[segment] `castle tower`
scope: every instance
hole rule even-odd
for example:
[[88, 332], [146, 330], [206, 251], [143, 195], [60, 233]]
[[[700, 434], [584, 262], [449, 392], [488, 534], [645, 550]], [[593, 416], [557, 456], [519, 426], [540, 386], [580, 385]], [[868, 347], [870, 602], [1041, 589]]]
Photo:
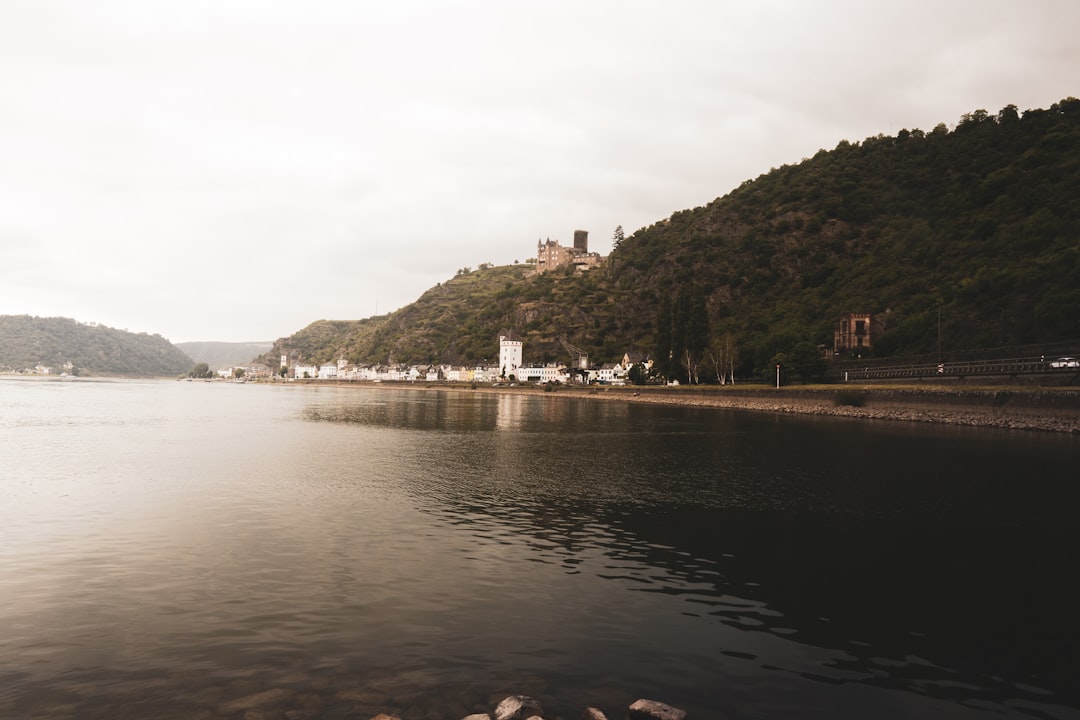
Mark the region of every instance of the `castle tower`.
[[582, 230], [574, 230], [574, 249], [583, 254], [588, 252], [588, 231]]
[[499, 372], [500, 376], [508, 377], [512, 375], [516, 376], [522, 362], [522, 342], [516, 338], [511, 330], [508, 334], [500, 336]]

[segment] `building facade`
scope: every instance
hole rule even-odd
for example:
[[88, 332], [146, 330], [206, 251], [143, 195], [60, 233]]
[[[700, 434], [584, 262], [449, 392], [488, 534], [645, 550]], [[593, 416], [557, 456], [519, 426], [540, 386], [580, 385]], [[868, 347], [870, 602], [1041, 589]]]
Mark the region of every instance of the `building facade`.
[[834, 332], [834, 354], [838, 355], [853, 353], [857, 354], [871, 349], [874, 341], [883, 329], [881, 324], [871, 313], [846, 313], [840, 317]]

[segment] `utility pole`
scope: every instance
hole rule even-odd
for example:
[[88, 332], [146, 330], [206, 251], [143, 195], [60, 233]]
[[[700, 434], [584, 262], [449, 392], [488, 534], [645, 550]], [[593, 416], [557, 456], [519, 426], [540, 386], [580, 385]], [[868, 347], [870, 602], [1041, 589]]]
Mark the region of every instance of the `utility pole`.
[[938, 360], [940, 364], [942, 361], [942, 307], [939, 303], [938, 310], [937, 335], [938, 335]]

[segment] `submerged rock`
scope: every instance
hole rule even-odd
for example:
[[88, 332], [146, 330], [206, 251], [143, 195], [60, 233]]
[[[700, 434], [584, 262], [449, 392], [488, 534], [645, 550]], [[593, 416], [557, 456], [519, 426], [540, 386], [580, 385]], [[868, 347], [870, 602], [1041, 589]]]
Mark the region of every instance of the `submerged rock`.
[[532, 697], [521, 695], [515, 695], [504, 698], [496, 707], [494, 716], [495, 720], [527, 720], [534, 716], [543, 716], [543, 710], [539, 701]]
[[661, 702], [644, 699], [639, 699], [629, 706], [629, 720], [684, 720], [688, 714], [684, 711]]
[[232, 700], [219, 706], [219, 713], [224, 714], [232, 714], [241, 711], [255, 709], [282, 702], [290, 697], [291, 693], [284, 689], [272, 689]]

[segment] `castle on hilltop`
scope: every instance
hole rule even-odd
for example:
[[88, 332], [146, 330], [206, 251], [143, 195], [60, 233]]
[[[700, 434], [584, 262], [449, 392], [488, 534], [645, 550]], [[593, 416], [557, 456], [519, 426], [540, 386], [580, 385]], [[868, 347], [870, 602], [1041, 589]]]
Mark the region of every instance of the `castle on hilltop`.
[[572, 247], [561, 246], [557, 240], [538, 241], [535, 271], [537, 275], [559, 267], [570, 265], [577, 271], [583, 271], [599, 265], [603, 262], [603, 258], [597, 253], [588, 251], [588, 232], [584, 230], [574, 230], [574, 243]]

